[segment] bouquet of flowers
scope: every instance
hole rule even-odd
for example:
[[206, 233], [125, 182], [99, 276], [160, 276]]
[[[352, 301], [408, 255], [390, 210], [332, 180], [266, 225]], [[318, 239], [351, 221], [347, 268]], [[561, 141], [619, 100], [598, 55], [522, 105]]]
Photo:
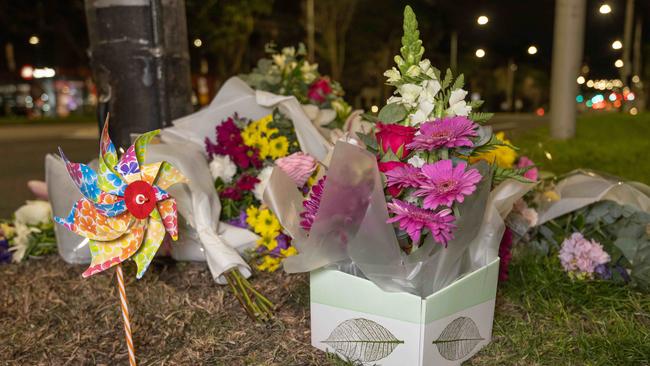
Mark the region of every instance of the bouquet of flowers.
[[537, 210], [535, 215], [536, 223], [520, 237], [525, 243], [522, 248], [523, 254], [540, 255], [556, 262], [556, 268], [565, 270], [570, 278], [577, 280], [598, 279], [633, 285], [644, 291], [650, 290], [650, 202], [650, 188], [640, 183], [625, 183], [614, 177], [608, 177], [589, 171], [573, 171], [562, 179], [551, 177], [544, 179], [536, 190], [526, 197], [528, 209]]
[[[207, 137], [205, 142], [211, 172], [215, 180], [215, 186], [222, 205], [221, 220], [235, 226], [250, 230], [259, 235], [256, 251], [259, 270], [273, 272], [280, 266], [282, 259], [295, 255], [297, 250], [291, 245], [291, 238], [284, 233], [278, 220], [269, 209], [261, 205], [262, 196], [274, 164], [290, 175], [294, 186], [302, 190], [308, 190], [310, 179], [317, 168], [317, 160], [301, 151], [291, 122], [277, 111], [256, 121], [252, 121], [235, 114], [219, 124], [216, 128], [216, 139], [214, 143]], [[263, 296], [256, 294], [261, 300], [258, 305], [262, 310], [271, 304]], [[241, 278], [235, 278], [233, 282], [241, 281]]]
[[286, 47], [278, 52], [273, 44], [266, 45], [266, 51], [270, 57], [260, 59], [257, 65], [250, 74], [239, 76], [255, 89], [266, 91], [280, 95], [294, 95], [301, 104], [306, 114], [318, 127], [335, 128], [341, 128], [352, 111], [350, 106], [343, 98], [344, 92], [339, 83], [319, 74], [318, 69], [318, 64], [309, 62], [306, 58], [306, 47], [301, 42], [297, 49], [293, 47]]
[[0, 222], [0, 263], [9, 261], [20, 262], [32, 256], [40, 256], [53, 253], [57, 250], [54, 232], [54, 224], [52, 220], [52, 212], [50, 204], [46, 201], [37, 200], [28, 202], [15, 211], [13, 220], [9, 221]]
[[[301, 220], [294, 219], [296, 203], [291, 200], [270, 200], [269, 204], [295, 240], [299, 255], [285, 260], [285, 268], [291, 272], [311, 270], [326, 264], [348, 262], [347, 272], [360, 271], [384, 289], [410, 292], [426, 296], [452, 282], [461, 275], [479, 267], [494, 259], [503, 230], [503, 221], [514, 201], [522, 196], [533, 184], [524, 175], [531, 167], [501, 166], [487, 157], [490, 152], [511, 145], [493, 134], [491, 128], [480, 125], [492, 115], [475, 111], [483, 102], [466, 102], [462, 75], [455, 79], [449, 69], [444, 76], [422, 56], [424, 51], [413, 11], [406, 7], [401, 54], [395, 57], [397, 66], [385, 72], [389, 84], [396, 87], [395, 95], [390, 98], [375, 119], [376, 133], [349, 137], [338, 142], [324, 177], [320, 179], [302, 205]], [[282, 172], [274, 172], [269, 185], [269, 197], [280, 195], [285, 179]]]

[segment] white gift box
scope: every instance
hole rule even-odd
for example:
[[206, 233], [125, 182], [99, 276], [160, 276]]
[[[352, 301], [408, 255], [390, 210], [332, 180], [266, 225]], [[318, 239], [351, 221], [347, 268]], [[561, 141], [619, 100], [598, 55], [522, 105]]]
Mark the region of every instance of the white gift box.
[[332, 269], [323, 269], [311, 272], [310, 278], [311, 310], [311, 337], [313, 346], [328, 352], [334, 352], [346, 359], [375, 365], [394, 366], [406, 366], [459, 365], [474, 355], [491, 340], [499, 266], [499, 258], [464, 276], [442, 289], [425, 298], [402, 292], [385, 292], [371, 281]]

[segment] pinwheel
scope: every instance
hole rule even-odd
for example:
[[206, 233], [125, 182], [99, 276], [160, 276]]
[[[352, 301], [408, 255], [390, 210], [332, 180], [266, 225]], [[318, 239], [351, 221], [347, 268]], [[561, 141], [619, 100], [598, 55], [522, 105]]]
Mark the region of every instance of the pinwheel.
[[98, 174], [85, 164], [70, 162], [59, 148], [69, 174], [84, 197], [74, 204], [67, 218], [55, 217], [55, 221], [78, 235], [88, 238], [92, 260], [87, 270], [81, 274], [84, 278], [116, 266], [118, 283], [131, 364], [135, 366], [135, 359], [131, 337], [121, 263], [131, 257], [137, 264], [137, 279], [142, 278], [167, 232], [173, 240], [177, 240], [178, 232], [176, 203], [166, 190], [171, 186], [178, 183], [186, 183], [187, 179], [175, 168], [167, 162], [145, 163], [146, 146], [160, 130], [153, 131], [140, 135], [119, 159], [114, 145], [109, 137], [107, 120], [101, 135]]

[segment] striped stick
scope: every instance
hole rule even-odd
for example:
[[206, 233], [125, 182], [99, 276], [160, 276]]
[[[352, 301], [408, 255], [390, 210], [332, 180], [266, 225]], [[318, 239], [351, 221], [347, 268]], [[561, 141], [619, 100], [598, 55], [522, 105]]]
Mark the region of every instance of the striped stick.
[[124, 325], [125, 335], [128, 350], [130, 366], [136, 366], [135, 350], [133, 344], [129, 317], [127, 301], [124, 282], [123, 273], [121, 264], [116, 264], [116, 274], [120, 299], [120, 303], [121, 307]]

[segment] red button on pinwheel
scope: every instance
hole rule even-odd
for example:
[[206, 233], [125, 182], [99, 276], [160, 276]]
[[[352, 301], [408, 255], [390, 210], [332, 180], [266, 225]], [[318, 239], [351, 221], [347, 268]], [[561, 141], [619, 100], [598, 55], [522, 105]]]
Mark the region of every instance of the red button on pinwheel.
[[156, 206], [156, 197], [154, 188], [148, 183], [141, 180], [130, 183], [126, 188], [124, 194], [124, 198], [127, 209], [132, 215], [139, 219], [146, 219]]

